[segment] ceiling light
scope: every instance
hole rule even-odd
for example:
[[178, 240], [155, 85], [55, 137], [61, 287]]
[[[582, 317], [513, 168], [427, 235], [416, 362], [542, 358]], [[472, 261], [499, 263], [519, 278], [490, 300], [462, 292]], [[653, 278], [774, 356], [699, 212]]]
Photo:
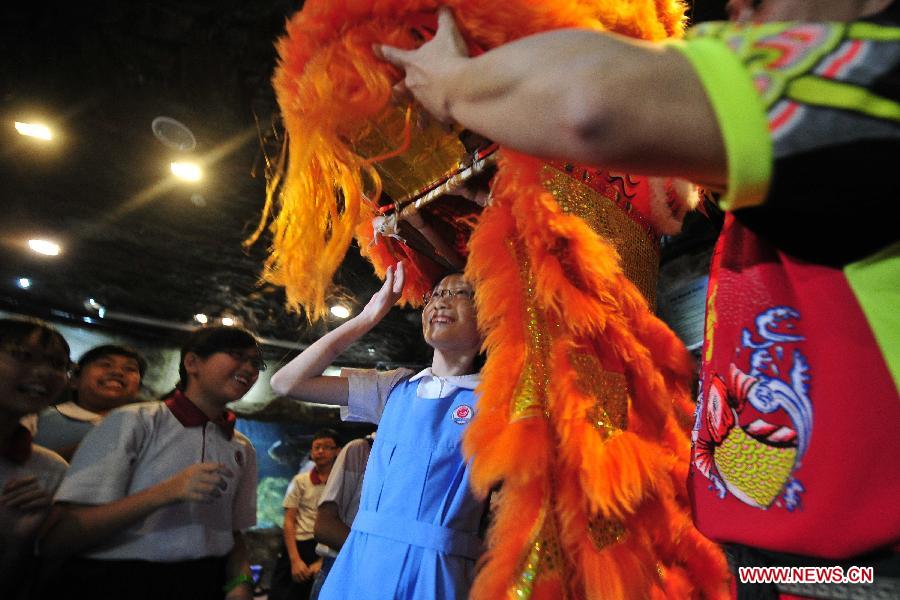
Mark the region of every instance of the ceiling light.
[[86, 309], [96, 311], [97, 315], [101, 318], [105, 318], [106, 309], [103, 305], [98, 302], [93, 298], [88, 298], [84, 304]]
[[333, 305], [330, 309], [331, 314], [337, 318], [344, 319], [350, 316], [350, 309], [342, 305]]
[[176, 162], [171, 163], [170, 167], [173, 174], [182, 179], [189, 181], [199, 181], [202, 177], [202, 170], [196, 163], [186, 162]]
[[193, 150], [196, 146], [196, 140], [194, 135], [188, 127], [182, 123], [170, 117], [164, 116], [158, 116], [151, 122], [151, 128], [156, 138], [165, 145], [171, 148], [182, 151], [188, 151]]
[[46, 125], [35, 123], [28, 123], [15, 121], [15, 128], [20, 135], [41, 139], [47, 141], [52, 140], [52, 133]]
[[194, 315], [194, 320], [201, 324], [206, 324], [208, 321], [208, 316], [202, 313], [199, 313]]
[[19, 288], [24, 289], [28, 289], [32, 286], [32, 281], [28, 278], [22, 277], [17, 280], [17, 284]]
[[56, 243], [52, 241], [43, 239], [32, 239], [27, 242], [29, 246], [34, 252], [49, 256], [57, 256], [60, 252], [60, 246]]
[[235, 321], [233, 318], [229, 317], [222, 317], [221, 320], [221, 324], [224, 326], [230, 327], [235, 325]]

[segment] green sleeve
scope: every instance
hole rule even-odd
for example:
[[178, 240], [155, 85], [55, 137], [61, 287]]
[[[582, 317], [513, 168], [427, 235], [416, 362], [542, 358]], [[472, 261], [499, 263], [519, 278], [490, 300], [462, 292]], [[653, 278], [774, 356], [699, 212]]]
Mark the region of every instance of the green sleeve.
[[845, 275], [864, 313], [889, 369], [896, 386], [900, 389], [900, 314], [897, 309], [900, 305], [900, 242], [896, 242], [876, 254], [858, 262], [849, 264], [844, 269]]
[[728, 168], [728, 186], [726, 194], [720, 199], [720, 206], [726, 210], [733, 210], [762, 204], [765, 200], [771, 178], [773, 159], [772, 145], [764, 104], [757, 93], [749, 73], [741, 62], [719, 39], [695, 38], [686, 41], [672, 42], [673, 46], [683, 53], [690, 62], [698, 76], [716, 115], [726, 151]]

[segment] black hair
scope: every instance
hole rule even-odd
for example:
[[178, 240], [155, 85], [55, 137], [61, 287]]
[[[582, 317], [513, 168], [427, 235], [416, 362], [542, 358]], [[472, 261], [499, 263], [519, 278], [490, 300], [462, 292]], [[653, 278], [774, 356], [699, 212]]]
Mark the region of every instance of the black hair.
[[143, 378], [147, 368], [147, 362], [143, 355], [136, 350], [126, 346], [108, 344], [95, 347], [84, 353], [79, 359], [77, 363], [78, 372], [89, 364], [107, 356], [122, 356], [133, 359], [137, 362], [141, 378]]
[[64, 357], [67, 367], [70, 360], [70, 346], [60, 332], [45, 322], [38, 319], [29, 318], [17, 319], [0, 319], [0, 343], [22, 343], [37, 332], [38, 336], [38, 344], [44, 349], [58, 349]]
[[255, 348], [261, 352], [258, 342], [252, 333], [240, 327], [215, 326], [196, 329], [182, 347], [179, 368], [179, 381], [176, 385], [176, 389], [185, 391], [188, 381], [188, 376], [184, 363], [185, 358], [188, 353], [193, 353], [203, 358], [207, 357], [215, 353], [250, 348]]
[[341, 442], [340, 437], [337, 431], [331, 428], [324, 428], [319, 430], [314, 433], [312, 439], [312, 443], [319, 439], [324, 439], [329, 438], [333, 440], [337, 446], [341, 446]]

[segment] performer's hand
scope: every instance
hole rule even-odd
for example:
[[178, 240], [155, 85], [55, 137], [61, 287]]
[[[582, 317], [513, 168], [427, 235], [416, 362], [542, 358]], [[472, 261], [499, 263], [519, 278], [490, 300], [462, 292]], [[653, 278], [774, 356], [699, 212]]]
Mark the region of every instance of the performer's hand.
[[401, 297], [405, 278], [405, 269], [404, 262], [400, 261], [394, 266], [388, 267], [382, 287], [369, 301], [360, 313], [360, 317], [369, 320], [373, 323], [377, 323], [385, 316]]
[[417, 49], [408, 51], [385, 45], [376, 45], [375, 50], [378, 55], [395, 65], [405, 70], [405, 79], [397, 86], [396, 91], [411, 93], [422, 106], [437, 119], [447, 124], [452, 121], [447, 93], [451, 86], [456, 72], [468, 59], [467, 47], [456, 25], [449, 7], [440, 7], [438, 15], [438, 28], [434, 38]]

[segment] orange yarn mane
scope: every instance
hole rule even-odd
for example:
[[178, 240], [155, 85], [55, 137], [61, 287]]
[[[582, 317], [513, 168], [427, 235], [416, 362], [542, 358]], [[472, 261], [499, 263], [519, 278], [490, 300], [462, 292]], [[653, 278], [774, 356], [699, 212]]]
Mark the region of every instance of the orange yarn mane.
[[[569, 208], [551, 190], [544, 162], [503, 149], [492, 187], [493, 202], [477, 219], [469, 240], [466, 275], [476, 288], [476, 305], [488, 355], [476, 415], [465, 434], [464, 450], [472, 462], [472, 483], [480, 494], [501, 486], [485, 554], [471, 594], [472, 599], [726, 597], [728, 576], [723, 554], [695, 530], [690, 520], [686, 488], [692, 403], [688, 389], [693, 365], [679, 340], [653, 314], [646, 297], [626, 274], [626, 267], [647, 257], [628, 255], [627, 246]], [[410, 148], [410, 125], [392, 135], [377, 153], [362, 147], [393, 110], [390, 90], [403, 74], [371, 53], [375, 42], [411, 49], [433, 36], [438, 5], [449, 5], [470, 48], [477, 53], [536, 32], [574, 27], [613, 31], [641, 39], [659, 40], [682, 34], [685, 8], [681, 0], [480, 0], [476, 1], [310, 0], [287, 24], [287, 35], [278, 41], [280, 62], [273, 80], [288, 136], [285, 156], [269, 187], [264, 224], [272, 213], [274, 240], [264, 277], [286, 288], [289, 304], [313, 318], [324, 315], [332, 278], [354, 237], [380, 277], [397, 256], [371, 230], [387, 181], [381, 169]], [[412, 302], [433, 284], [433, 272], [412, 252], [403, 300]], [[616, 229], [648, 244], [651, 234], [626, 224]], [[599, 196], [619, 216], [618, 191]], [[651, 186], [642, 180], [642, 189], [675, 190], [675, 184]]]
[[[537, 32], [570, 27], [613, 30], [631, 36], [655, 40], [681, 33], [685, 10], [680, 1], [602, 2], [559, 0], [481, 0], [477, 2], [406, 0], [308, 0], [286, 25], [286, 35], [276, 43], [280, 59], [273, 81], [287, 134], [286, 161], [270, 182], [263, 224], [274, 214], [272, 247], [263, 274], [264, 279], [285, 287], [290, 308], [305, 308], [310, 318], [324, 317], [332, 279], [355, 234], [363, 254], [370, 254], [371, 224], [382, 188], [382, 180], [375, 164], [354, 149], [355, 144], [391, 107], [391, 88], [402, 76], [397, 69], [373, 56], [372, 44], [382, 43], [413, 49], [431, 37], [436, 26], [436, 10], [441, 4], [451, 7], [463, 34], [472, 47], [486, 50]], [[414, 281], [403, 300], [413, 302], [431, 282]], [[382, 277], [389, 257], [372, 256], [376, 272]], [[398, 138], [387, 151], [400, 149], [404, 139]]]

